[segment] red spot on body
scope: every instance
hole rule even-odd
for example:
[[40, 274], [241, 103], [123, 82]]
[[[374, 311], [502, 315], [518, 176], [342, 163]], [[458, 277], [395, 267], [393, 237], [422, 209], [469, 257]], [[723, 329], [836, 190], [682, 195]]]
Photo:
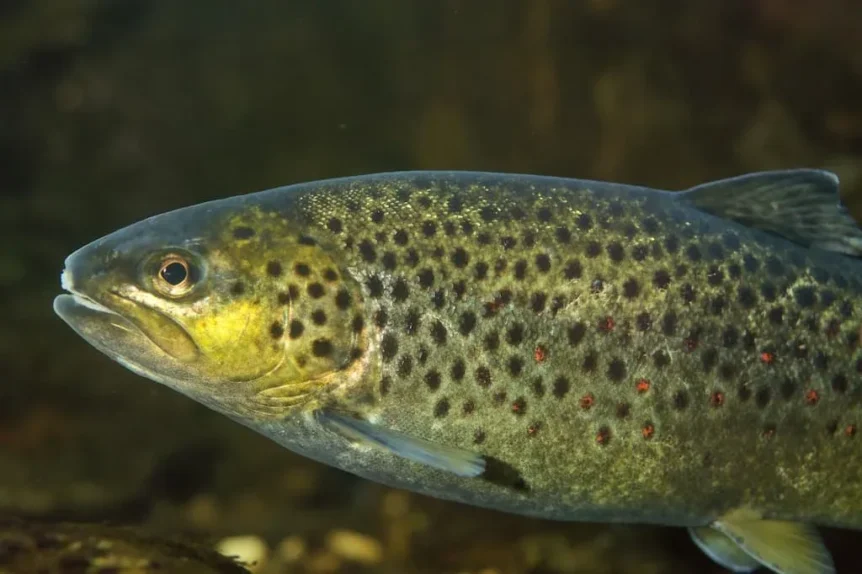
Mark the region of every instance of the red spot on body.
[[649, 391], [651, 383], [648, 379], [642, 378], [636, 382], [636, 389], [639, 394], [643, 394]]
[[725, 396], [723, 392], [719, 391], [716, 391], [711, 394], [710, 399], [710, 404], [714, 407], [720, 407], [724, 404], [725, 400]]
[[694, 338], [686, 338], [684, 341], [684, 347], [687, 352], [692, 352], [697, 348], [698, 344], [698, 340]]
[[547, 357], [547, 350], [542, 346], [537, 346], [534, 352], [534, 358], [536, 362], [540, 363], [545, 361]]
[[851, 424], [846, 426], [844, 432], [847, 437], [852, 437], [856, 435], [857, 429], [855, 424]]
[[606, 445], [610, 440], [610, 431], [607, 427], [603, 427], [597, 432], [596, 437], [596, 442], [600, 445]]
[[775, 355], [772, 353], [764, 351], [760, 355], [760, 361], [764, 363], [765, 364], [769, 365], [773, 363], [775, 359]]
[[815, 390], [808, 390], [805, 396], [806, 403], [813, 406], [819, 401], [819, 393]]
[[609, 332], [613, 331], [615, 327], [615, 322], [612, 316], [607, 316], [599, 321], [599, 329], [604, 332]]
[[595, 400], [592, 394], [588, 393], [582, 397], [579, 402], [580, 408], [584, 410], [589, 410], [594, 404]]
[[763, 437], [767, 439], [769, 439], [773, 438], [776, 432], [776, 428], [775, 427], [770, 425], [765, 428], [763, 432]]
[[653, 424], [649, 423], [642, 427], [642, 435], [644, 439], [648, 440], [653, 437], [655, 432], [655, 428]]
[[527, 429], [527, 434], [531, 437], [536, 435], [540, 429], [542, 424], [537, 422], [530, 425]]

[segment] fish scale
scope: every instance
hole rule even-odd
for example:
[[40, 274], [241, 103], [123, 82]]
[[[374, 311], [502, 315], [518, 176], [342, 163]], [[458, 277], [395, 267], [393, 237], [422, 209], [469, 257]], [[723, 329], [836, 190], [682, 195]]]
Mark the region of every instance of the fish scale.
[[[448, 198], [432, 185], [406, 199], [403, 188], [379, 190], [389, 199], [372, 198], [361, 190], [352, 198], [335, 193], [331, 206], [316, 217], [341, 219], [354, 243], [374, 242], [376, 251], [395, 254], [396, 266], [384, 266], [360, 254], [348, 263], [390, 285], [401, 279], [409, 285], [409, 295], [401, 300], [385, 289], [372, 308], [386, 310], [391, 321], [373, 336], [392, 336], [399, 349], [381, 368], [380, 400], [415, 407], [410, 423], [439, 435], [440, 439], [467, 447], [481, 435], [483, 450], [504, 457], [516, 451], [527, 486], [537, 490], [554, 487], [542, 465], [549, 459], [566, 460], [574, 449], [583, 452], [562, 490], [576, 504], [589, 504], [597, 480], [620, 487], [608, 497], [633, 496], [629, 482], [597, 479], [619, 459], [635, 462], [658, 483], [644, 488], [644, 503], [658, 492], [673, 490], [698, 517], [728, 503], [724, 491], [718, 504], [702, 495], [701, 480], [727, 485], [732, 474], [763, 466], [762, 476], [743, 487], [757, 490], [763, 504], [792, 495], [816, 513], [827, 512], [821, 490], [781, 478], [781, 467], [763, 461], [801, 458], [800, 440], [813, 454], [824, 444], [833, 444], [839, 457], [856, 452], [852, 436], [860, 387], [848, 383], [856, 372], [858, 314], [851, 301], [859, 292], [858, 280], [846, 276], [838, 261], [822, 257], [815, 275], [810, 255], [795, 258], [772, 236], [742, 243], [736, 230], [706, 214], [684, 215], [680, 209], [631, 194], [624, 208], [619, 199], [604, 202], [588, 190], [550, 189], [529, 193], [468, 185]], [[691, 461], [699, 476], [650, 470], [670, 451]], [[796, 287], [831, 293], [832, 305], [799, 305]], [[375, 225], [385, 225], [389, 233], [405, 232], [410, 239], [405, 245], [374, 241]], [[409, 309], [424, 309], [423, 328], [404, 334]], [[451, 378], [452, 364], [466, 358], [476, 367], [459, 380]], [[562, 301], [557, 310], [544, 305], [538, 313], [531, 303], [536, 295]], [[476, 316], [476, 326], [465, 337], [458, 327], [465, 313]], [[447, 343], [441, 345], [424, 325], [444, 325]], [[397, 222], [370, 217], [382, 202]], [[518, 345], [506, 341], [506, 334], [516, 326], [523, 330]], [[419, 273], [433, 270], [436, 284], [422, 286]], [[536, 396], [536, 381], [561, 389]], [[338, 211], [338, 202], [356, 202], [359, 212]], [[547, 347], [547, 359], [538, 364], [533, 356], [537, 347]], [[846, 473], [848, 488], [858, 488], [859, 474]], [[490, 384], [477, 379], [475, 369], [490, 370]], [[447, 206], [452, 196], [460, 199], [460, 210], [454, 214]], [[567, 333], [582, 324], [585, 332], [575, 341]], [[406, 356], [416, 366], [408, 372], [398, 367]], [[834, 366], [817, 363], [818, 352], [827, 354]], [[483, 279], [476, 277], [476, 264], [491, 269]], [[458, 250], [468, 254], [466, 264], [455, 265]], [[650, 381], [649, 392], [637, 392], [639, 380]], [[803, 325], [797, 337], [788, 341], [787, 330]], [[548, 268], [538, 268], [535, 258], [547, 256]], [[443, 292], [446, 303], [435, 306], [434, 295]], [[565, 274], [571, 264], [578, 268], [577, 277]], [[403, 222], [407, 212], [423, 221]], [[589, 409], [582, 406], [583, 397], [593, 397]], [[583, 499], [576, 494], [579, 484], [587, 492]], [[537, 452], [536, 462], [524, 458], [529, 452]], [[835, 320], [839, 333], [828, 331]], [[463, 233], [464, 221], [474, 231]], [[423, 348], [428, 358], [416, 357]]]
[[[813, 533], [794, 529], [796, 522], [862, 528], [862, 468], [846, 462], [858, 458], [862, 362], [859, 340], [862, 269], [857, 259], [862, 233], [834, 204], [835, 179], [821, 171], [763, 173], [702, 186], [681, 194], [608, 183], [529, 176], [438, 172], [387, 174], [312, 183], [214, 202], [206, 209], [186, 208], [120, 231], [67, 260], [69, 276], [111, 277], [80, 287], [66, 278], [75, 296], [133, 318], [147, 309], [117, 309], [104, 293], [109, 283], [125, 283], [126, 296], [173, 318], [206, 358], [208, 341], [231, 340], [230, 361], [175, 366], [164, 376], [155, 371], [152, 349], [109, 341], [92, 317], [79, 319], [57, 301], [58, 313], [98, 348], [248, 425], [299, 452], [375, 480], [450, 499], [547, 518], [661, 523], [692, 527], [694, 540], [721, 564], [750, 569], [752, 557], [778, 572], [831, 572]], [[131, 261], [148, 256], [152, 246], [191, 249], [183, 234], [190, 233], [210, 251], [188, 253], [188, 260], [205, 268], [197, 305], [207, 320], [198, 323], [182, 314], [184, 299], [154, 303], [135, 288]], [[171, 345], [141, 323], [140, 332], [171, 355]], [[731, 199], [761, 197], [763, 202], [746, 212]], [[812, 541], [796, 554], [782, 536]], [[100, 254], [127, 252], [128, 266]], [[787, 194], [786, 213], [776, 213]]]

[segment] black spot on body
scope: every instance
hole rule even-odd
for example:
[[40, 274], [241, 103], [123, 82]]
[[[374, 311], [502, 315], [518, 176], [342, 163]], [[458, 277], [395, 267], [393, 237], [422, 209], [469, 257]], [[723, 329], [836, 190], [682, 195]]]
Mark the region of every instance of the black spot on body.
[[492, 383], [490, 370], [487, 367], [481, 366], [476, 369], [475, 374], [475, 378], [478, 385], [483, 388], [487, 388], [491, 386]]
[[707, 252], [709, 257], [713, 260], [722, 260], [724, 257], [724, 251], [721, 245], [713, 242], [707, 246]]
[[388, 315], [386, 311], [380, 308], [374, 315], [374, 322], [376, 326], [380, 329], [385, 328], [388, 322]]
[[450, 408], [450, 404], [448, 399], [442, 398], [435, 404], [434, 411], [434, 416], [437, 418], [441, 418], [446, 416], [449, 412]]
[[342, 310], [342, 311], [350, 307], [350, 293], [341, 288], [335, 295], [335, 306]]
[[683, 410], [687, 408], [689, 404], [689, 397], [685, 390], [680, 390], [673, 394], [672, 400], [673, 402], [673, 407], [677, 410]]
[[369, 277], [366, 283], [369, 292], [369, 296], [373, 298], [378, 298], [382, 296], [384, 287], [382, 282], [378, 276], [374, 275]]
[[769, 403], [771, 399], [771, 393], [768, 387], [761, 387], [757, 392], [755, 396], [755, 403], [757, 407], [762, 409], [766, 407]]
[[381, 262], [383, 264], [384, 268], [390, 271], [395, 269], [397, 266], [397, 259], [395, 254], [391, 252], [387, 252], [382, 255]]
[[319, 283], [316, 282], [308, 284], [307, 288], [307, 292], [309, 296], [315, 299], [319, 299], [325, 295], [325, 289], [323, 285]]
[[[237, 296], [242, 295], [245, 291], [245, 285], [240, 281], [234, 283], [231, 287], [231, 294]], [[286, 304], [281, 302], [281, 296], [283, 295], [286, 297], [288, 297], [286, 293], [279, 293], [279, 300], [281, 304]], [[289, 297], [288, 300], [289, 303]]]
[[517, 240], [510, 236], [502, 237], [500, 242], [502, 247], [507, 250], [514, 248], [517, 244]]
[[333, 351], [333, 345], [329, 340], [325, 339], [318, 339], [312, 342], [312, 354], [317, 357], [327, 357], [331, 355]]
[[484, 261], [480, 261], [475, 264], [474, 269], [474, 275], [476, 280], [484, 280], [487, 276], [489, 268], [488, 264]]
[[404, 326], [404, 330], [407, 335], [414, 335], [418, 329], [421, 321], [421, 316], [417, 309], [411, 309], [407, 314], [405, 318]]
[[664, 246], [666, 251], [671, 254], [675, 254], [679, 249], [680, 246], [678, 238], [674, 235], [668, 235], [664, 241]]
[[290, 321], [288, 328], [288, 334], [290, 339], [296, 339], [302, 336], [304, 329], [304, 324], [300, 321], [295, 319]]
[[770, 322], [775, 325], [779, 325], [783, 323], [784, 308], [779, 306], [780, 307], [773, 307], [768, 313], [768, 318]]
[[638, 281], [634, 278], [630, 278], [624, 282], [623, 287], [623, 293], [626, 298], [631, 299], [635, 298], [639, 295], [640, 291], [640, 287]]
[[718, 361], [718, 351], [713, 348], [709, 348], [704, 350], [701, 356], [701, 360], [704, 372], [710, 372], [714, 368]]
[[433, 323], [431, 329], [430, 333], [432, 338], [436, 344], [441, 345], [445, 345], [447, 340], [447, 331], [443, 323], [438, 320]]
[[463, 248], [459, 247], [452, 252], [451, 261], [454, 266], [458, 268], [462, 268], [466, 267], [469, 262], [469, 255]]
[[452, 195], [449, 199], [447, 203], [447, 207], [450, 213], [455, 214], [460, 213], [463, 208], [463, 203], [461, 199], [457, 196]]
[[560, 376], [555, 379], [553, 383], [552, 389], [552, 393], [554, 397], [558, 399], [562, 399], [569, 392], [570, 388], [570, 384], [567, 378]]
[[374, 209], [371, 213], [371, 221], [374, 223], [379, 224], [383, 222], [384, 218], [384, 214], [383, 210], [379, 209]]
[[735, 280], [739, 280], [742, 274], [742, 269], [740, 265], [735, 263], [731, 263], [728, 267], [728, 273], [731, 278]]
[[520, 344], [523, 340], [524, 331], [523, 326], [519, 324], [516, 324], [511, 326], [507, 332], [506, 336], [506, 340], [509, 345], [516, 346]]
[[807, 286], [803, 286], [795, 289], [793, 294], [796, 302], [800, 307], [807, 308], [813, 307], [817, 301], [816, 292], [813, 287]]
[[392, 296], [396, 301], [401, 302], [405, 301], [409, 296], [409, 289], [406, 282], [402, 278], [398, 278], [392, 288]]
[[249, 239], [255, 235], [255, 231], [251, 227], [245, 226], [240, 226], [233, 229], [233, 234], [234, 238], [239, 239]]
[[420, 271], [417, 276], [420, 286], [427, 289], [433, 287], [434, 283], [434, 274], [433, 270], [427, 268]]
[[540, 221], [545, 223], [549, 222], [553, 219], [553, 215], [551, 211], [548, 207], [541, 207], [537, 213], [537, 217]]
[[386, 333], [381, 340], [381, 355], [384, 362], [389, 362], [398, 354], [398, 342], [396, 337], [390, 333]]
[[677, 315], [673, 312], [669, 311], [663, 316], [662, 323], [662, 331], [664, 335], [668, 336], [672, 336], [675, 334], [677, 325]]
[[297, 240], [300, 245], [313, 246], [317, 245], [317, 241], [313, 238], [309, 236], [304, 235], [300, 235]]
[[834, 375], [831, 381], [831, 389], [837, 393], [843, 394], [847, 392], [848, 388], [848, 381], [847, 377], [842, 374]]
[[494, 208], [490, 206], [483, 206], [480, 211], [480, 217], [483, 221], [488, 222], [493, 221], [496, 217], [496, 212]]
[[613, 242], [608, 245], [607, 250], [609, 256], [612, 261], [617, 262], [621, 262], [624, 258], [625, 254], [624, 249], [620, 243], [616, 242]]
[[459, 331], [462, 336], [468, 336], [473, 330], [476, 324], [476, 315], [473, 313], [468, 311], [461, 314], [459, 322]]
[[726, 299], [720, 295], [713, 298], [710, 302], [710, 310], [713, 315], [720, 315], [724, 310], [726, 303]]
[[571, 240], [571, 233], [567, 227], [561, 226], [555, 230], [555, 236], [558, 242], [565, 244], [569, 243]]
[[649, 251], [647, 246], [639, 244], [633, 247], [631, 252], [632, 258], [636, 261], [643, 261], [647, 258]]
[[393, 235], [393, 241], [398, 245], [403, 246], [407, 245], [408, 241], [409, 241], [409, 237], [406, 231], [402, 229], [398, 229]]
[[564, 272], [564, 274], [567, 279], [579, 279], [582, 275], [582, 266], [579, 260], [572, 260], [567, 263]]
[[441, 381], [441, 377], [440, 373], [436, 370], [431, 370], [427, 371], [423, 378], [425, 383], [431, 391], [436, 391], [440, 387]]
[[494, 330], [485, 335], [483, 342], [485, 349], [492, 352], [498, 349], [500, 342], [498, 334]]
[[332, 232], [337, 234], [343, 232], [343, 225], [341, 220], [337, 218], [333, 217], [328, 220], [327, 225], [328, 229]]
[[684, 303], [689, 304], [693, 303], [696, 299], [696, 292], [694, 287], [690, 283], [682, 284], [681, 291], [682, 298]]
[[274, 277], [278, 277], [282, 274], [283, 270], [282, 269], [282, 265], [277, 261], [269, 261], [266, 266], [266, 271], [269, 276]]
[[514, 275], [517, 280], [521, 280], [524, 279], [526, 273], [527, 265], [526, 261], [520, 260], [515, 263], [514, 269]]
[[376, 261], [376, 251], [374, 246], [369, 240], [365, 239], [359, 243], [359, 251], [361, 256], [363, 260], [370, 263]]
[[320, 326], [326, 324], [327, 318], [325, 312], [322, 310], [315, 310], [311, 315], [313, 323]]
[[456, 359], [452, 366], [450, 370], [450, 376], [453, 381], [457, 382], [462, 381], [464, 377], [466, 372], [466, 367], [465, 362], [461, 359]]
[[721, 269], [717, 266], [711, 266], [707, 272], [707, 282], [713, 286], [717, 286], [721, 284], [724, 278], [724, 275]]
[[652, 320], [650, 314], [646, 312], [642, 312], [636, 316], [636, 326], [639, 331], [645, 332], [650, 330], [652, 326]]
[[611, 360], [608, 366], [607, 377], [614, 382], [620, 382], [626, 377], [626, 370], [625, 363], [620, 359], [616, 358]]
[[429, 220], [422, 223], [421, 228], [422, 234], [426, 237], [432, 237], [436, 234], [437, 228], [436, 223]]
[[814, 356], [813, 361], [814, 366], [818, 369], [822, 371], [826, 370], [828, 367], [828, 356], [822, 351], [817, 351]]
[[594, 258], [598, 256], [601, 252], [601, 244], [596, 241], [590, 241], [587, 245], [585, 250], [586, 256], [590, 258]]
[[753, 289], [746, 285], [743, 285], [738, 288], [737, 294], [739, 303], [741, 304], [743, 308], [750, 309], [754, 307], [757, 302], [757, 297]]
[[543, 273], [547, 273], [550, 269], [551, 265], [550, 258], [547, 254], [541, 253], [536, 255], [535, 260], [535, 264], [538, 270]]
[[662, 350], [658, 350], [653, 353], [653, 361], [656, 367], [661, 368], [666, 367], [670, 362], [670, 358], [667, 352]]
[[691, 244], [687, 246], [687, 247], [685, 252], [686, 256], [689, 260], [693, 262], [697, 262], [701, 260], [702, 256], [699, 248], [695, 244]]
[[654, 274], [653, 279], [653, 283], [657, 289], [666, 289], [668, 286], [671, 280], [670, 274], [664, 269], [658, 269]]
[[511, 376], [516, 377], [520, 375], [523, 369], [524, 363], [522, 359], [515, 356], [509, 358], [507, 364], [507, 368]]
[[284, 330], [281, 322], [273, 322], [270, 327], [269, 331], [272, 338], [276, 339], [280, 339], [284, 334]]
[[596, 370], [598, 363], [598, 358], [596, 352], [589, 352], [583, 359], [581, 367], [584, 372], [592, 373]]
[[397, 373], [401, 378], [408, 377], [412, 372], [413, 362], [411, 357], [408, 355], [404, 355], [399, 358], [397, 369]]
[[781, 396], [784, 400], [790, 400], [794, 396], [796, 392], [797, 386], [791, 379], [785, 378], [781, 383], [779, 387], [779, 392]]

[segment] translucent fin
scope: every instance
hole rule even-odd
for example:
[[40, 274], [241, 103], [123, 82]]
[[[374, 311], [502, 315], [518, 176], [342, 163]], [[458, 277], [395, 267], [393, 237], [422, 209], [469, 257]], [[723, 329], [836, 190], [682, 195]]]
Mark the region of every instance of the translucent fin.
[[834, 574], [835, 570], [832, 558], [814, 527], [798, 523], [760, 519], [758, 514], [749, 510], [734, 510], [715, 522], [713, 526], [739, 545], [742, 549], [766, 567], [780, 574]]
[[404, 458], [464, 477], [477, 477], [485, 471], [485, 461], [482, 456], [467, 450], [441, 445], [378, 426], [370, 422], [349, 415], [328, 410], [320, 410], [315, 413], [317, 420], [326, 427], [350, 440], [384, 449]]
[[747, 226], [771, 232], [806, 247], [813, 247], [859, 257], [862, 253], [862, 231], [840, 202], [837, 176], [830, 172], [812, 169], [761, 172], [703, 184], [678, 194], [679, 199], [715, 216], [733, 220]]
[[736, 573], [750, 573], [761, 567], [760, 562], [745, 552], [733, 541], [724, 534], [708, 526], [697, 528], [687, 528], [692, 539], [699, 548], [716, 563], [729, 570]]

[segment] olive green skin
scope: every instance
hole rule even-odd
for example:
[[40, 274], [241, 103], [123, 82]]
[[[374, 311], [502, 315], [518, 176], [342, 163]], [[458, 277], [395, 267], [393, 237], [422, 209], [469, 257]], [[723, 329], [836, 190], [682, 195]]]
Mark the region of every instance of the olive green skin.
[[[852, 258], [805, 248], [766, 233], [700, 212], [669, 192], [598, 182], [529, 176], [452, 172], [411, 172], [349, 178], [292, 186], [191, 207], [148, 220], [155, 238], [163, 228], [178, 237], [195, 235], [223, 249], [237, 226], [252, 226], [261, 246], [248, 268], [260, 270], [243, 295], [269, 300], [294, 284], [296, 318], [309, 327], [312, 308], [351, 316], [321, 328], [335, 341], [333, 368], [309, 399], [282, 408], [253, 409], [248, 389], [193, 381], [178, 389], [297, 452], [373, 480], [446, 499], [551, 519], [705, 525], [734, 508], [749, 507], [771, 518], [853, 528], [862, 526], [862, 444], [855, 428], [862, 423], [859, 338], [862, 267]], [[415, 463], [383, 450], [356, 445], [319, 425], [313, 411], [327, 408], [345, 410], [401, 433], [480, 453], [490, 462], [482, 478], [464, 478]], [[338, 279], [319, 300], [308, 302], [308, 278], [295, 274], [297, 262], [321, 274], [315, 253], [337, 269]], [[276, 278], [261, 271], [274, 259], [286, 270]], [[335, 307], [334, 292], [349, 291], [349, 308]], [[133, 226], [116, 233], [115, 243], [135, 232]], [[310, 248], [297, 258], [296, 239]], [[314, 336], [312, 327], [294, 341]]]

